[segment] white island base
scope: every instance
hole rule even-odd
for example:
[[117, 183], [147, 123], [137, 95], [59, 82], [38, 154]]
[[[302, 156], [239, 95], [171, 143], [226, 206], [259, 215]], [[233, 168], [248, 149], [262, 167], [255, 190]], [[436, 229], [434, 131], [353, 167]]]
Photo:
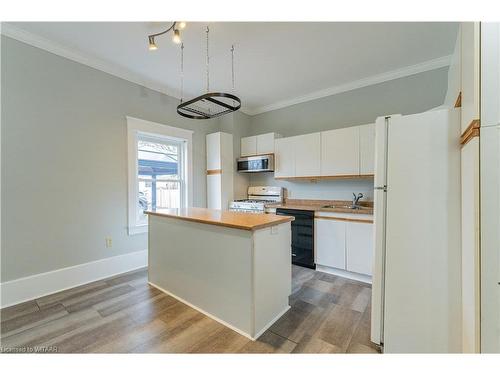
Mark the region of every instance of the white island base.
[[220, 225], [203, 223], [176, 218], [149, 214], [149, 263], [148, 278], [150, 285], [157, 288], [250, 339], [255, 340], [290, 308], [288, 298], [291, 293], [291, 226], [289, 221], [256, 229], [238, 229]]

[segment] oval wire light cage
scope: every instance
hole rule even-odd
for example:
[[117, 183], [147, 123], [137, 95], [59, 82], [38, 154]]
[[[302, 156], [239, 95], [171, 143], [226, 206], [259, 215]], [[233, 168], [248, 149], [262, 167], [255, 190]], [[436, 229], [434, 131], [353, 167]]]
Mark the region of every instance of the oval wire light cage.
[[[183, 45], [181, 45], [181, 102], [177, 107], [177, 113], [182, 116], [192, 119], [208, 119], [217, 117], [236, 111], [241, 108], [241, 101], [236, 95], [222, 92], [210, 92], [209, 73], [209, 62], [208, 39], [209, 29], [207, 26], [206, 31], [206, 69], [207, 81], [206, 83], [207, 93], [201, 95], [184, 102], [182, 98], [183, 96]], [[234, 92], [234, 46], [231, 47], [232, 79], [232, 88]]]

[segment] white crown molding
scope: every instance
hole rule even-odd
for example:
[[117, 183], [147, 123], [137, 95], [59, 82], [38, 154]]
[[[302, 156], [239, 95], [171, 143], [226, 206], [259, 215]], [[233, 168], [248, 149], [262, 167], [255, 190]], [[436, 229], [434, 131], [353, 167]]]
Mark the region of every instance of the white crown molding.
[[174, 90], [151, 80], [130, 70], [90, 55], [75, 48], [70, 48], [40, 36], [34, 34], [12, 25], [8, 23], [2, 22], [1, 27], [1, 34], [21, 42], [38, 48], [101, 71], [117, 77], [172, 97], [179, 100], [179, 94]]
[[[75, 48], [71, 48], [52, 41], [48, 39], [29, 32], [8, 23], [1, 22], [1, 34], [21, 42], [71, 60], [93, 68], [125, 80], [169, 96], [175, 99], [180, 99], [179, 92], [143, 76], [133, 72], [131, 70], [121, 67], [116, 64], [105, 61]], [[244, 113], [248, 114], [246, 109], [241, 109]]]
[[[30, 45], [93, 68], [174, 98], [179, 99], [179, 93], [168, 87], [136, 73], [130, 70], [89, 55], [77, 49], [67, 47], [19, 28], [8, 23], [1, 22], [1, 34]], [[239, 109], [244, 113], [251, 116], [322, 98], [329, 96], [388, 81], [447, 66], [451, 63], [452, 56], [448, 55], [421, 63], [354, 81], [344, 84], [335, 86], [290, 99], [259, 107], [243, 107]]]
[[435, 59], [426, 61], [421, 63], [365, 78], [314, 92], [298, 97], [277, 102], [269, 105], [258, 107], [253, 109], [249, 109], [247, 114], [251, 116], [279, 109], [337, 94], [373, 85], [416, 74], [444, 67], [450, 65], [452, 58], [452, 54]]

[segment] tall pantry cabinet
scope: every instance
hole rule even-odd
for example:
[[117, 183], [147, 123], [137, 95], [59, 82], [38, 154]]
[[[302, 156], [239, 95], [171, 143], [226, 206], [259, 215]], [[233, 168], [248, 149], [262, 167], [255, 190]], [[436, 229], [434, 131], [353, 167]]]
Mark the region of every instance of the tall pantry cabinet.
[[462, 346], [464, 352], [480, 353], [500, 353], [500, 213], [500, 42], [500, 23], [463, 22], [460, 27], [461, 37], [461, 95], [456, 106], [461, 107], [462, 187]]
[[479, 206], [480, 202], [479, 189], [479, 154], [480, 142], [479, 138], [480, 116], [480, 24], [476, 22], [463, 22], [460, 27], [461, 47], [461, 93], [456, 105], [461, 108], [461, 129], [462, 133], [460, 141], [461, 147], [462, 223], [462, 352], [473, 353], [480, 353], [480, 235]]
[[234, 191], [233, 184], [234, 170], [233, 147], [233, 138], [232, 134], [221, 132], [208, 134], [206, 138], [207, 168], [207, 207], [211, 209], [228, 209], [229, 202], [233, 199]]

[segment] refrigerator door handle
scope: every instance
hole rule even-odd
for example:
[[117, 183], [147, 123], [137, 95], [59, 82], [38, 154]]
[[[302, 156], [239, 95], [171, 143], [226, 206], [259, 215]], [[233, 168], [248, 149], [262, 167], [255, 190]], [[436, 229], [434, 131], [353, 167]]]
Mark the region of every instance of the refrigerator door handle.
[[385, 184], [384, 186], [380, 186], [374, 187], [374, 190], [384, 190], [382, 191], [387, 192], [387, 187]]

